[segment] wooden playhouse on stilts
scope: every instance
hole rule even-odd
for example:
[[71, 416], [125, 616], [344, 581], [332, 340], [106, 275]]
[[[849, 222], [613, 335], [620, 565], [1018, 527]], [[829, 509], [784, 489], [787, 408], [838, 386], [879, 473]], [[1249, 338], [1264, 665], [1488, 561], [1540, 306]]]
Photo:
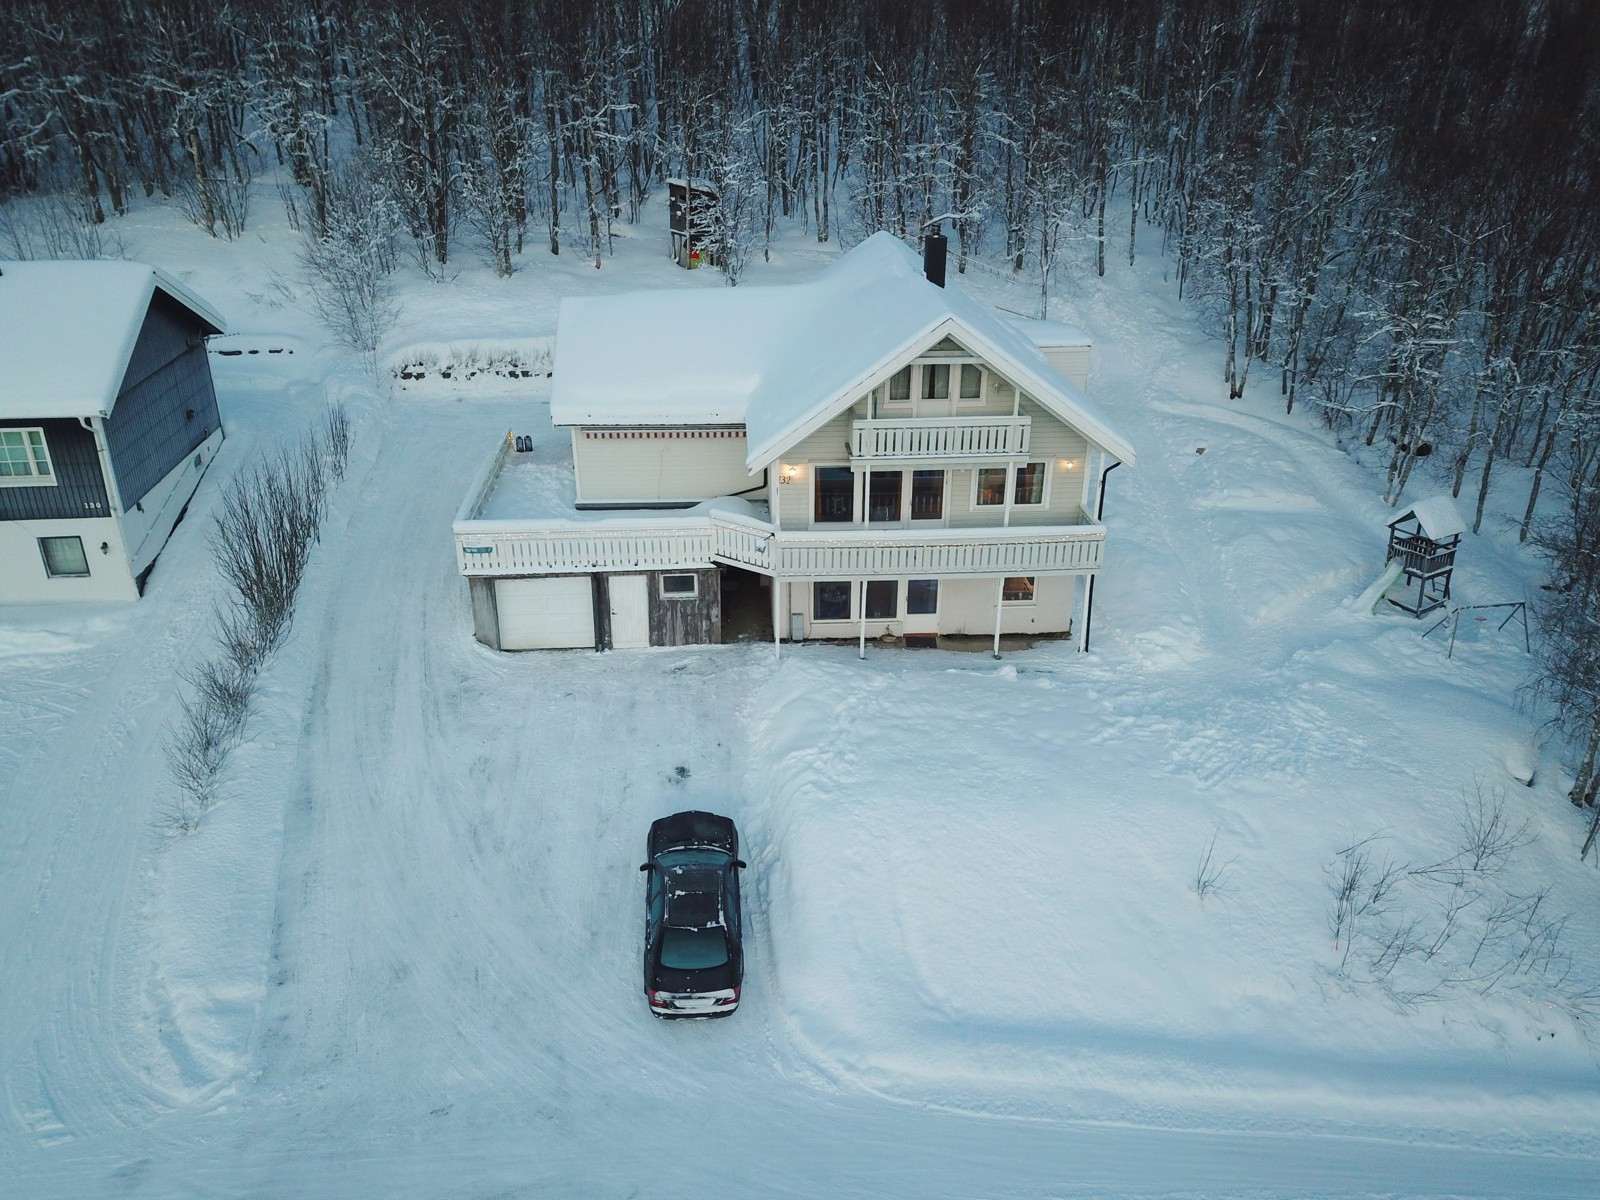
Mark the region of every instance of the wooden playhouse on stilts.
[[1457, 548], [1466, 527], [1451, 497], [1440, 495], [1417, 502], [1389, 524], [1388, 561], [1392, 572], [1398, 567], [1394, 584], [1385, 595], [1389, 603], [1419, 618], [1443, 606], [1450, 599], [1450, 586]]

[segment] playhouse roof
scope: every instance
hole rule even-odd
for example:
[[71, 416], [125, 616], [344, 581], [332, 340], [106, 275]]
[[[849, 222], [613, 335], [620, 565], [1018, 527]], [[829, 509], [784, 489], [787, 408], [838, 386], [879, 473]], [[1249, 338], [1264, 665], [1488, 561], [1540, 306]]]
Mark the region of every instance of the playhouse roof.
[[1441, 541], [1462, 534], [1467, 528], [1451, 496], [1440, 494], [1417, 502], [1389, 523], [1391, 528], [1408, 519], [1416, 519], [1424, 535], [1434, 541]]
[[749, 464], [756, 468], [862, 395], [905, 362], [945, 336], [952, 336], [1097, 445], [1126, 462], [1135, 457], [1129, 443], [1065, 376], [1049, 363], [1032, 337], [957, 286], [939, 287], [924, 278], [918, 256], [888, 232], [869, 237], [806, 283], [783, 286], [646, 292], [565, 300], [560, 310], [551, 415], [557, 425], [742, 423], [748, 431]]
[[0, 417], [11, 419], [75, 418], [109, 414], [116, 400], [154, 293], [159, 289], [189, 311], [212, 332], [224, 332], [223, 319], [192, 292], [160, 269], [145, 264], [117, 261], [10, 261], [0, 263]]

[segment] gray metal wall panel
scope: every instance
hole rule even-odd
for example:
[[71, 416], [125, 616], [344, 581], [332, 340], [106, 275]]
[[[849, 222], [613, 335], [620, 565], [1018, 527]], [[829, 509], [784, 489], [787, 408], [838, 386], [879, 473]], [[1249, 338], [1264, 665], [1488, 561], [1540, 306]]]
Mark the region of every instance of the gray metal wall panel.
[[116, 404], [105, 424], [107, 445], [125, 508], [132, 508], [187, 455], [194, 452], [221, 423], [201, 327], [193, 316], [158, 294], [150, 310]]
[[108, 495], [92, 433], [72, 419], [0, 421], [0, 428], [42, 428], [57, 481], [56, 486], [36, 486], [0, 487], [0, 520], [60, 519], [105, 517], [110, 515]]

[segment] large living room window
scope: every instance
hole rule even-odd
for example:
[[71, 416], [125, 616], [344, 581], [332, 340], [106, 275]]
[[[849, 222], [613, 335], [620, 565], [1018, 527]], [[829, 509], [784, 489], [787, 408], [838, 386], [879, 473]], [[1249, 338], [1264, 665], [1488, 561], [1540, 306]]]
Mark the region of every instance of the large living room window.
[[55, 485], [56, 480], [42, 428], [0, 428], [0, 486], [28, 486]]
[[814, 523], [849, 523], [854, 521], [854, 509], [855, 477], [851, 467], [826, 466], [814, 468]]
[[[1039, 506], [1045, 503], [1044, 489], [1048, 463], [1037, 462], [1017, 465], [1013, 495], [1013, 506]], [[1005, 505], [1007, 469], [1002, 467], [979, 468], [977, 475], [974, 504], [980, 508]]]
[[869, 477], [868, 500], [868, 522], [900, 522], [901, 516], [902, 471], [871, 471]]
[[868, 620], [892, 620], [898, 615], [898, 598], [899, 584], [897, 580], [871, 580], [866, 583], [865, 615]]

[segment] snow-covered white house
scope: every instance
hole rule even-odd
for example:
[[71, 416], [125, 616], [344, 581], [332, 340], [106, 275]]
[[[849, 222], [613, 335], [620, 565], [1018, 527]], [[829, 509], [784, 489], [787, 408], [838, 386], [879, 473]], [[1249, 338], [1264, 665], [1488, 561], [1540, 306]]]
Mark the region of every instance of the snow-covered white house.
[[495, 648], [626, 647], [714, 642], [735, 636], [924, 640], [959, 635], [1054, 634], [1082, 633], [1106, 541], [1099, 500], [1107, 468], [1134, 459], [1132, 447], [1084, 396], [1089, 340], [1065, 325], [1006, 317], [943, 280], [942, 258], [924, 261], [893, 236], [880, 232], [854, 248], [812, 280], [799, 285], [662, 291], [566, 300], [559, 316], [550, 411], [553, 424], [570, 433], [570, 466], [510, 435], [474, 483], [454, 525], [459, 567], [470, 583], [476, 637]]
[[179, 282], [152, 266], [125, 262], [0, 262], [0, 604], [134, 599], [224, 437], [204, 339], [225, 329], [220, 316]]

